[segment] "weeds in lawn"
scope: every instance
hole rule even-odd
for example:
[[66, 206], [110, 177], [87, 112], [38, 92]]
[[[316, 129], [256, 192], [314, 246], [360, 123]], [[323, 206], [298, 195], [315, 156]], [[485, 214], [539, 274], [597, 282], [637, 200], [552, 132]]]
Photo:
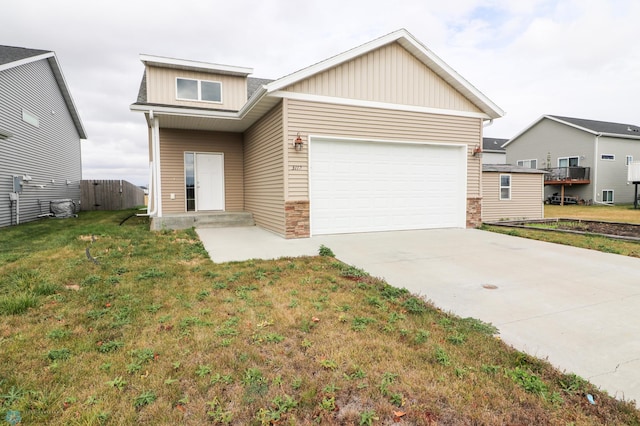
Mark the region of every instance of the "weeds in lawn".
[[[640, 415], [628, 404], [615, 401], [576, 376], [559, 374], [544, 362], [514, 351], [493, 337], [496, 327], [470, 318], [462, 319], [443, 313], [407, 290], [395, 288], [359, 269], [339, 262], [326, 250], [326, 256], [212, 264], [193, 230], [149, 232], [146, 218], [133, 218], [118, 226], [126, 212], [84, 212], [70, 221], [45, 221], [0, 230], [0, 338], [3, 360], [0, 364], [0, 419], [11, 410], [21, 413], [23, 424], [186, 424], [460, 424], [638, 424]], [[87, 242], [79, 237], [97, 235], [90, 249], [100, 264], [89, 261], [84, 254]], [[597, 407], [583, 402], [587, 391], [597, 399]]]

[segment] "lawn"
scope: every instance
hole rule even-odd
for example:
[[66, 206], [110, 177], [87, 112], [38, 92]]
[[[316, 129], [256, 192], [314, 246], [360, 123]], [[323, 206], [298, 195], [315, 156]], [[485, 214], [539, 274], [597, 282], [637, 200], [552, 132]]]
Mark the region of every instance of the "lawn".
[[[640, 243], [636, 242], [616, 240], [595, 235], [580, 235], [551, 232], [543, 230], [513, 228], [483, 225], [482, 229], [505, 234], [555, 243], [568, 245], [634, 257], [640, 257]], [[631, 223], [640, 223], [640, 209], [634, 209], [632, 205], [617, 205], [613, 206], [597, 205], [590, 206], [574, 205], [561, 206], [557, 205], [545, 205], [545, 218], [562, 218]]]
[[324, 256], [212, 264], [193, 230], [149, 233], [147, 219], [134, 217], [118, 225], [131, 212], [89, 212], [76, 219], [46, 220], [0, 230], [0, 418], [24, 424], [74, 425], [109, 424], [197, 425], [208, 424], [390, 424], [409, 425], [640, 424], [640, 414], [632, 403], [614, 400], [578, 376], [557, 371], [543, 360], [530, 357], [503, 344], [490, 324], [445, 313], [402, 289], [395, 288], [331, 257], [330, 247], [319, 250]]

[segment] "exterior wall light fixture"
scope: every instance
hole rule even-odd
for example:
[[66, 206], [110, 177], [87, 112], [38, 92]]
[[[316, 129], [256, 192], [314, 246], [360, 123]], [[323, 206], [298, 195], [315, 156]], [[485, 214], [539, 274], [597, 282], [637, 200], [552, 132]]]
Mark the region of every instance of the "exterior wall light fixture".
[[481, 157], [482, 155], [482, 149], [480, 145], [476, 145], [473, 150], [473, 155], [474, 157], [478, 156]]
[[294, 147], [296, 151], [301, 151], [303, 147], [303, 141], [301, 137], [299, 132], [298, 131], [296, 139], [294, 141]]

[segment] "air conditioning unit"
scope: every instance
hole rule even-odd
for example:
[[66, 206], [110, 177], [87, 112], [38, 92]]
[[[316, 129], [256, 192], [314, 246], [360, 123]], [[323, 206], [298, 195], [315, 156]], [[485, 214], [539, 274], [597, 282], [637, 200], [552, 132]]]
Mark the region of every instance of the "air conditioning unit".
[[640, 183], [640, 161], [633, 161], [635, 162], [631, 162], [628, 166], [628, 182], [633, 183]]

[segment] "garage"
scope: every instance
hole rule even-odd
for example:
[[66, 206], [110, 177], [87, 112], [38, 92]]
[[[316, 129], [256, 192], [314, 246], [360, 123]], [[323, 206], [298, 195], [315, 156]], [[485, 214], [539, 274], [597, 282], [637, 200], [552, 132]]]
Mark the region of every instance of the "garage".
[[447, 144], [384, 142], [312, 137], [309, 144], [310, 223], [311, 235], [436, 228], [465, 227], [466, 215], [466, 146]]

